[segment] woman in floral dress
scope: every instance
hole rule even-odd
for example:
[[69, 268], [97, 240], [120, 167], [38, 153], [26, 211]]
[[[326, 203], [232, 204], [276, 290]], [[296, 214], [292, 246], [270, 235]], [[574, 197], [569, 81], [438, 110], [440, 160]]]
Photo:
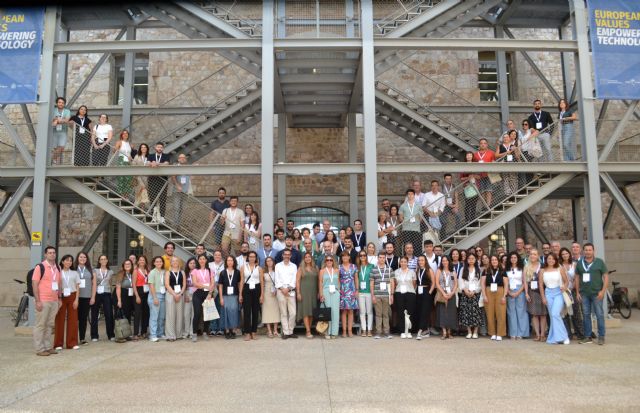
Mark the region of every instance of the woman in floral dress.
[[354, 337], [352, 332], [354, 311], [358, 309], [358, 298], [357, 294], [358, 288], [357, 283], [358, 281], [356, 275], [357, 269], [355, 265], [351, 263], [351, 258], [349, 252], [344, 251], [341, 255], [341, 264], [339, 269], [340, 285], [340, 302], [341, 318], [343, 334], [343, 338], [347, 338], [347, 331], [349, 337]]

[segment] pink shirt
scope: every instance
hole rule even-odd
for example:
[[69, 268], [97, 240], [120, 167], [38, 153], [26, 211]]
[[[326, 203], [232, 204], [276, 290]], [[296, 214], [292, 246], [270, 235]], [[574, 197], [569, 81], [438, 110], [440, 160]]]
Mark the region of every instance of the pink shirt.
[[[61, 277], [60, 272], [55, 265], [51, 266], [46, 260], [42, 262], [45, 270], [43, 275], [41, 272], [39, 264], [34, 269], [32, 280], [35, 281], [39, 281], [38, 287], [39, 297], [40, 301], [45, 302], [58, 301], [59, 297], [59, 293], [61, 293], [62, 289]], [[52, 286], [55, 281], [58, 286], [58, 291], [54, 291]]]

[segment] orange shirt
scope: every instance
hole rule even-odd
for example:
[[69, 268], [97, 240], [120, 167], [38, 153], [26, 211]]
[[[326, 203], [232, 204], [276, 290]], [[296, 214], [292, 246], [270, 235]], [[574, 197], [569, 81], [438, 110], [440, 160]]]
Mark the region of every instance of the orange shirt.
[[[55, 265], [51, 266], [46, 260], [41, 263], [43, 264], [45, 269], [44, 274], [41, 274], [40, 266], [38, 264], [34, 270], [32, 280], [35, 281], [39, 281], [38, 287], [39, 297], [40, 301], [45, 302], [58, 301], [59, 297], [59, 293], [61, 293], [62, 289], [61, 277], [60, 272]], [[54, 291], [52, 286], [55, 281], [58, 286], [58, 291]]]

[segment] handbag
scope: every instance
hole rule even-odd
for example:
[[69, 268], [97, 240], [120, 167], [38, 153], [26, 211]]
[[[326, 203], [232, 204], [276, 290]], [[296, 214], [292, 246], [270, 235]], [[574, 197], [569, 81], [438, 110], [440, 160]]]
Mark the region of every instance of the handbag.
[[571, 316], [573, 315], [573, 300], [570, 294], [566, 291], [565, 290], [562, 294], [565, 305], [564, 311], [566, 311], [566, 315], [567, 314]]
[[125, 317], [122, 309], [118, 309], [116, 312], [115, 325], [114, 329], [116, 342], [121, 343], [125, 342], [127, 338], [132, 335], [132, 330], [131, 326], [129, 322]]
[[220, 316], [217, 310], [215, 303], [213, 299], [208, 299], [204, 301], [202, 305], [203, 309], [203, 320], [205, 321], [209, 321], [216, 320], [220, 318]]
[[522, 145], [522, 151], [526, 152], [535, 158], [540, 158], [543, 154], [541, 145], [537, 137], [531, 137], [525, 141]]
[[439, 291], [441, 290], [437, 290], [435, 299], [436, 303], [445, 303], [447, 302], [444, 297], [444, 295]]
[[428, 240], [432, 241], [434, 245], [439, 245], [440, 241], [438, 231], [437, 231], [432, 228], [431, 228], [423, 234], [423, 243]]
[[331, 321], [331, 309], [326, 307], [326, 303], [322, 302], [319, 307], [313, 309], [313, 317], [318, 320], [315, 327], [318, 334], [325, 334], [329, 327], [329, 321]]
[[464, 189], [464, 197], [468, 199], [473, 198], [479, 195], [477, 190], [475, 184], [468, 184]]
[[502, 181], [502, 178], [500, 174], [498, 173], [488, 173], [487, 175], [490, 182], [490, 183], [494, 184], [499, 182]]
[[484, 308], [484, 294], [481, 290], [478, 303], [478, 307], [482, 308], [483, 306]]

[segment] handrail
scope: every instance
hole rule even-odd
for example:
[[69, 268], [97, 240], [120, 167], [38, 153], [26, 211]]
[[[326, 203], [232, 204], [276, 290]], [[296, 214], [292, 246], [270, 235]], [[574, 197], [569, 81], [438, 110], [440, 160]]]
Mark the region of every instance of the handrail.
[[238, 21], [245, 26], [249, 26], [251, 28], [255, 30], [255, 33], [249, 36], [257, 37], [260, 36], [262, 32], [261, 24], [262, 23], [246, 17], [235, 13], [230, 10], [238, 3], [234, 1], [234, 3], [228, 8], [221, 5], [217, 2], [212, 2], [209, 7], [214, 7], [220, 9], [225, 12], [227, 16], [229, 16]]
[[433, 7], [433, 3], [432, 0], [413, 0], [414, 4], [408, 8], [401, 2], [403, 1], [398, 0], [398, 2], [402, 7], [402, 11], [396, 11], [382, 18], [376, 25], [379, 32], [382, 33], [383, 29], [404, 15], [410, 12], [427, 3], [427, 6]]
[[468, 136], [476, 145], [479, 144], [479, 138], [474, 135], [466, 129], [447, 119], [432, 110], [427, 106], [421, 103], [401, 92], [387, 83], [383, 81], [378, 81], [376, 82], [382, 84], [392, 90], [399, 95], [415, 104], [421, 109], [426, 110], [430, 115], [434, 115], [439, 119], [455, 128], [455, 129]]

